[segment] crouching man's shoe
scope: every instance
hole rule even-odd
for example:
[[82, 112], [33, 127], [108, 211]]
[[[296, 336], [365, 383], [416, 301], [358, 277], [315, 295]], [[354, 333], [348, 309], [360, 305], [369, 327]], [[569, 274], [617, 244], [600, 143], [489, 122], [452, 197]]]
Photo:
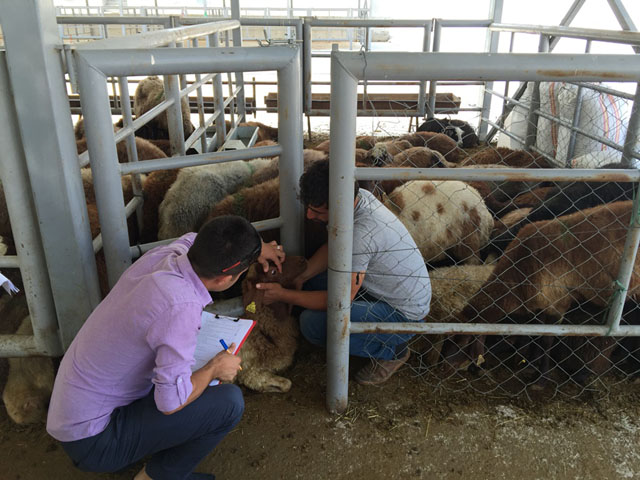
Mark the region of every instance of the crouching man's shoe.
[[404, 354], [401, 358], [390, 360], [371, 359], [371, 363], [360, 370], [355, 374], [355, 379], [359, 384], [366, 385], [374, 385], [386, 382], [400, 367], [406, 363], [410, 355], [409, 349], [406, 349]]

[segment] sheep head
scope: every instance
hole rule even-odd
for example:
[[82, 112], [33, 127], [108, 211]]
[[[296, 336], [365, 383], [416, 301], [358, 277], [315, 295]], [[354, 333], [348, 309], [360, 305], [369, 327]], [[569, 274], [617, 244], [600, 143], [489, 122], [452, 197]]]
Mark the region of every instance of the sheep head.
[[249, 269], [245, 278], [242, 283], [242, 289], [243, 305], [246, 307], [253, 302], [258, 309], [263, 306], [264, 292], [255, 288], [256, 283], [279, 283], [285, 288], [293, 288], [295, 279], [306, 269], [307, 261], [303, 256], [287, 256], [282, 265], [282, 272], [279, 272], [274, 263], [270, 262], [267, 272], [264, 272], [262, 265], [256, 262]]

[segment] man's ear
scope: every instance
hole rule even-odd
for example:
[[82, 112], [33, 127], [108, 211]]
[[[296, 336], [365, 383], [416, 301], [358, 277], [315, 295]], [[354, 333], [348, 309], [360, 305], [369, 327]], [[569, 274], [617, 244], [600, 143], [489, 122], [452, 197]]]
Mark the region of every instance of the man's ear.
[[201, 278], [207, 290], [212, 291], [220, 291], [224, 288], [226, 288], [226, 286], [233, 276], [234, 275], [222, 275], [209, 278]]

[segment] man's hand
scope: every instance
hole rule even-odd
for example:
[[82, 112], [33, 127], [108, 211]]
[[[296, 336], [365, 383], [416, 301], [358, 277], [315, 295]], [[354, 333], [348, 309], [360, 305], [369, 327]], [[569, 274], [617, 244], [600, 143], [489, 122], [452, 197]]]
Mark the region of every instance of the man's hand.
[[262, 243], [262, 249], [258, 261], [262, 266], [264, 272], [267, 272], [269, 268], [269, 260], [273, 262], [276, 266], [279, 272], [282, 272], [282, 263], [285, 259], [286, 255], [281, 245], [278, 245], [276, 241], [272, 241], [268, 243]]
[[214, 378], [224, 381], [230, 382], [234, 380], [239, 370], [241, 370], [241, 358], [229, 352], [234, 352], [236, 347], [235, 343], [232, 343], [227, 350], [224, 350], [219, 353], [208, 362], [214, 374]]
[[256, 288], [264, 292], [264, 296], [263, 301], [266, 306], [282, 299], [282, 295], [285, 290], [279, 283], [256, 283]]

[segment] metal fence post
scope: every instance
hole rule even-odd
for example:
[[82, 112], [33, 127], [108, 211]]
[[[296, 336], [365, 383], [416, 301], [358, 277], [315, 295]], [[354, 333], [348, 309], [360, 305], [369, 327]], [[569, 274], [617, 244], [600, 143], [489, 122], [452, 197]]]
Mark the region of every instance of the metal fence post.
[[[7, 49], [6, 55], [8, 70], [17, 116], [17, 124], [22, 138], [29, 139], [37, 135], [37, 141], [24, 142], [23, 147], [36, 210], [64, 347], [68, 345], [100, 299], [96, 267], [82, 185], [60, 52], [55, 47], [59, 42], [54, 8], [51, 0], [28, 0], [21, 2], [2, 0], [0, 4], [0, 20]], [[104, 107], [109, 110], [108, 99]]]
[[283, 225], [281, 229], [281, 241], [286, 251], [296, 254], [303, 254], [302, 236], [303, 228], [303, 209], [297, 197], [297, 188], [299, 179], [303, 172], [303, 160], [302, 156], [303, 144], [302, 83], [301, 49], [296, 47], [297, 53], [292, 61], [284, 68], [278, 71], [278, 141], [282, 148], [279, 171], [280, 181], [280, 215], [283, 220]]
[[[426, 81], [422, 79], [419, 83], [419, 88], [418, 105], [416, 115], [418, 118], [422, 118], [425, 116], [426, 106]], [[431, 48], [431, 33], [434, 23], [432, 19], [431, 21], [425, 24], [423, 30], [423, 52], [429, 52]], [[416, 130], [418, 126], [416, 122]]]
[[[485, 83], [481, 101], [481, 112], [478, 127], [478, 136], [481, 140], [485, 140], [488, 128], [488, 125], [484, 119], [490, 118], [492, 94], [487, 90], [493, 90], [494, 82], [490, 81]], [[503, 9], [503, 0], [491, 0], [489, 16], [495, 24], [501, 22]], [[488, 31], [487, 34], [485, 52], [497, 53], [499, 44], [499, 32], [492, 31]]]
[[[213, 82], [214, 98], [214, 112], [220, 112], [215, 122], [216, 132], [216, 142], [212, 141], [209, 145], [208, 152], [215, 151], [223, 145], [226, 137], [225, 109], [224, 104], [224, 93], [222, 79], [222, 74], [219, 73], [214, 76]], [[213, 47], [219, 47], [219, 33], [214, 34], [209, 36], [209, 40]]]
[[329, 242], [327, 329], [327, 359], [328, 379], [326, 403], [330, 412], [343, 412], [347, 408], [348, 396], [349, 333], [351, 296], [351, 276], [354, 208], [353, 189], [355, 174], [354, 162], [357, 103], [357, 80], [341, 64], [336, 57], [337, 48], [334, 47], [331, 60], [331, 102], [330, 141], [332, 146], [330, 155]]
[[178, 155], [185, 156], [184, 130], [180, 92], [179, 79], [179, 75], [164, 75], [164, 81], [165, 99], [173, 99], [174, 103], [166, 111], [170, 142], [170, 146], [172, 155]]
[[[527, 117], [527, 127], [525, 143], [525, 149], [530, 150], [536, 143], [537, 134], [538, 112], [540, 105], [540, 82], [533, 82], [533, 89], [531, 97], [531, 102]], [[538, 50], [540, 52], [549, 52], [549, 37], [546, 35], [541, 35]]]
[[[238, 122], [241, 123], [246, 121], [246, 108], [243, 73], [241, 72], [235, 72], [236, 85], [239, 89], [237, 96]], [[242, 47], [242, 36], [241, 27], [233, 30], [232, 34], [234, 47]], [[232, 18], [239, 21], [240, 19], [240, 11], [239, 0], [231, 0], [231, 4]]]
[[[58, 334], [58, 322], [42, 243], [39, 233], [38, 223], [19, 131], [15, 121], [17, 115], [12, 98], [4, 51], [0, 55], [0, 124], [4, 126], [0, 131], [0, 143], [3, 147], [2, 160], [0, 167], [0, 178], [3, 188], [9, 214], [22, 277], [35, 337], [35, 345], [38, 351], [54, 356], [62, 355], [63, 351]], [[0, 356], [10, 356], [20, 353], [4, 343]]]
[[[427, 118], [430, 119], [435, 117], [436, 94], [437, 82], [432, 79], [429, 83], [429, 93], [428, 97]], [[440, 49], [440, 44], [441, 32], [442, 28], [440, 19], [433, 19], [433, 34], [432, 51], [437, 53]]]
[[[616, 283], [615, 293], [608, 313], [607, 322], [610, 333], [614, 333], [618, 329], [628, 290], [630, 280], [634, 270], [635, 261], [640, 241], [640, 182], [636, 189], [635, 199], [632, 212], [630, 229], [626, 239], [622, 256], [619, 274]], [[622, 161], [629, 165], [632, 159], [631, 154], [637, 145], [640, 138], [640, 83], [638, 83], [630, 117], [629, 124], [625, 141]]]

